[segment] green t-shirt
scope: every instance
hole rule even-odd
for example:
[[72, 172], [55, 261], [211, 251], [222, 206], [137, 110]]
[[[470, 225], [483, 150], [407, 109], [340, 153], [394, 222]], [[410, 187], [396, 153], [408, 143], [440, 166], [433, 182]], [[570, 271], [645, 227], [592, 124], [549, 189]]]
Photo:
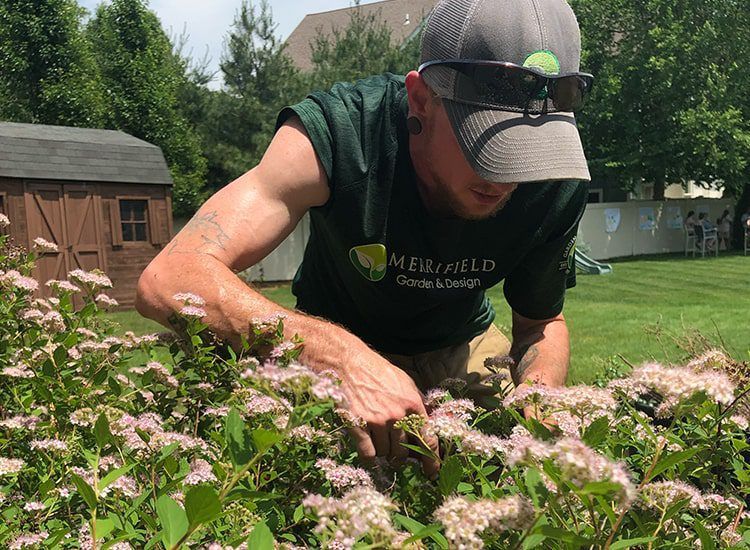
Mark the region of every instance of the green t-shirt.
[[407, 98], [403, 77], [386, 74], [347, 84], [336, 84], [330, 92], [317, 92], [280, 113], [277, 126], [296, 114], [301, 119], [329, 179], [330, 197], [325, 205], [310, 209], [311, 234], [292, 286], [298, 309], [340, 323], [377, 350], [386, 353], [415, 354], [465, 342], [485, 331], [496, 315], [484, 291], [504, 280], [504, 294], [512, 309], [531, 319], [548, 319], [562, 312], [565, 289], [575, 285], [573, 254], [578, 223], [587, 202], [587, 184], [574, 181], [521, 184], [503, 209], [494, 217], [479, 221], [432, 218], [421, 201], [408, 149], [409, 135], [406, 128]]

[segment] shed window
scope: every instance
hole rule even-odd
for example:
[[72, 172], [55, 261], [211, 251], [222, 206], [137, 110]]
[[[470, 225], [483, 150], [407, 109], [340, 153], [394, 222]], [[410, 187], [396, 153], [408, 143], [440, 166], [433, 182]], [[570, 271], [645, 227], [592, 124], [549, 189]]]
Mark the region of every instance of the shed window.
[[144, 241], [148, 241], [148, 225], [147, 200], [125, 200], [121, 199], [119, 202], [122, 231], [122, 238], [124, 242]]

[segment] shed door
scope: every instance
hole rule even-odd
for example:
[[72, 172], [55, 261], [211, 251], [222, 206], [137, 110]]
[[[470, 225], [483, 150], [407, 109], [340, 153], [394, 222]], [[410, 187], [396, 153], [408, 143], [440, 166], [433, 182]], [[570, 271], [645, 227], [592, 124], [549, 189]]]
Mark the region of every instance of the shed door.
[[51, 184], [27, 184], [25, 196], [26, 213], [30, 249], [33, 245], [34, 238], [41, 237], [58, 245], [59, 253], [46, 253], [38, 259], [35, 276], [40, 283], [43, 295], [49, 295], [49, 291], [43, 284], [50, 279], [65, 279], [68, 271], [67, 246], [68, 241], [65, 212], [63, 206], [63, 199], [62, 186]]
[[82, 269], [88, 271], [96, 268], [106, 270], [102, 242], [102, 220], [99, 201], [91, 186], [65, 184], [64, 189], [64, 199], [68, 242], [67, 246], [70, 269]]
[[69, 270], [82, 269], [89, 271], [95, 268], [106, 270], [102, 241], [102, 229], [100, 201], [92, 186], [69, 184], [64, 185], [27, 183], [25, 199], [29, 232], [29, 247], [33, 246], [33, 240], [37, 237], [41, 237], [58, 245], [60, 253], [44, 254], [37, 262], [36, 278], [40, 283], [41, 294], [45, 296], [50, 294], [44, 283], [50, 279], [65, 279]]

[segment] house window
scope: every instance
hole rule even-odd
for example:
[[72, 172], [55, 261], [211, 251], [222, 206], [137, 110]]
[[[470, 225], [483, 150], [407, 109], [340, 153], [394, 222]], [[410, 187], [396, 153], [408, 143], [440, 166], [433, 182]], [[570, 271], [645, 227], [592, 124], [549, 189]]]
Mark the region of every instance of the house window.
[[125, 242], [148, 241], [147, 200], [131, 200], [119, 199], [121, 225], [122, 229], [122, 240]]

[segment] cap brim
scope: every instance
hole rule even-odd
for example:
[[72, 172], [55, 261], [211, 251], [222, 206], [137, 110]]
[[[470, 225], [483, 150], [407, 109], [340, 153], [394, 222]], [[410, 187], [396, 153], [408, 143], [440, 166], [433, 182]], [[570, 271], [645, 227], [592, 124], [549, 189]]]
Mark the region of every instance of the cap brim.
[[490, 109], [443, 99], [444, 105], [456, 137], [468, 162], [479, 176], [488, 181], [502, 183], [520, 183], [556, 180], [577, 180], [590, 181], [590, 174], [573, 113], [557, 113], [534, 115]]

